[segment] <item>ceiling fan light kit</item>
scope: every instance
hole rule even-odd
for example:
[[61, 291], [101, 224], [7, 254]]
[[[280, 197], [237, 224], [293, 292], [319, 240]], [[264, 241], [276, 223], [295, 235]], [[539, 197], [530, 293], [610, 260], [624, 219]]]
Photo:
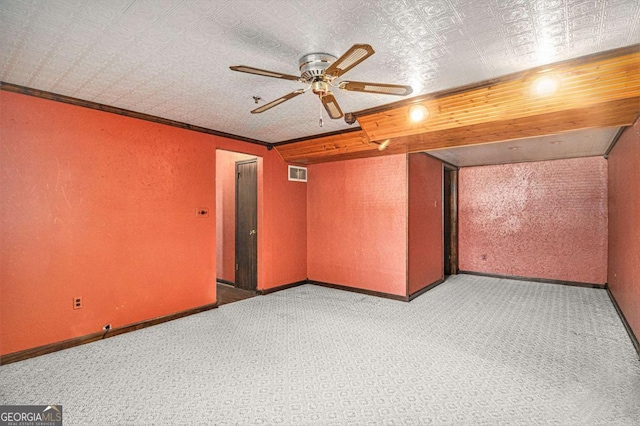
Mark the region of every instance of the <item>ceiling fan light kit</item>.
[[[330, 118], [335, 119], [343, 118], [344, 114], [331, 90], [333, 88], [350, 91], [405, 96], [413, 92], [410, 86], [402, 85], [349, 81], [335, 82], [338, 78], [362, 62], [375, 53], [372, 47], [367, 44], [356, 44], [339, 58], [326, 53], [312, 53], [302, 56], [299, 62], [300, 77], [251, 67], [242, 65], [229, 67], [234, 71], [275, 78], [291, 80], [307, 84], [306, 88], [297, 90], [259, 107], [250, 112], [254, 114], [261, 113], [310, 90], [319, 98]], [[355, 122], [354, 115], [350, 114], [346, 122], [350, 124]]]

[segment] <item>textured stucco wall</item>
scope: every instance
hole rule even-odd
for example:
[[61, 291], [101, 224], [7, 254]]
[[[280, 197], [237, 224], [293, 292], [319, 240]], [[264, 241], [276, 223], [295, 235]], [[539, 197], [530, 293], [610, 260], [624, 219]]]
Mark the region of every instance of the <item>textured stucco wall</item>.
[[408, 156], [409, 165], [408, 230], [408, 289], [410, 295], [431, 284], [443, 278], [443, 226], [442, 185], [443, 171], [442, 162], [425, 154], [417, 153]]
[[[304, 280], [307, 278], [307, 184], [300, 182], [288, 181], [288, 166], [275, 149], [266, 152], [263, 158], [263, 167], [258, 169], [258, 203], [259, 207], [258, 224], [258, 289], [267, 289]], [[260, 215], [262, 209], [264, 214]]]
[[461, 270], [508, 275], [601, 284], [606, 283], [607, 267], [607, 162], [602, 156], [576, 159], [464, 168], [459, 171], [459, 264]]
[[402, 296], [406, 296], [407, 222], [407, 155], [394, 155], [384, 157], [343, 161], [309, 166], [309, 181], [307, 189], [308, 277], [314, 280]]
[[[101, 331], [105, 323], [116, 327], [215, 302], [215, 222], [214, 149], [205, 135], [189, 135], [183, 130], [61, 103], [0, 91], [2, 106], [2, 199], [0, 291], [2, 295], [0, 311], [2, 325], [0, 339], [3, 354]], [[197, 218], [195, 212], [200, 207], [210, 208], [210, 218]], [[72, 310], [72, 297], [82, 296], [84, 308]]]
[[[0, 169], [0, 354], [6, 354], [98, 332], [109, 322], [114, 328], [216, 302], [215, 153], [216, 147], [263, 157], [263, 174], [258, 176], [259, 189], [258, 288], [267, 288], [306, 279], [306, 186], [287, 180], [287, 166], [275, 150], [269, 151], [264, 147], [99, 111], [0, 90], [1, 115]], [[211, 213], [207, 219], [195, 218], [198, 207], [208, 207]], [[72, 310], [74, 296], [83, 296], [84, 308]]]
[[640, 338], [640, 121], [636, 121], [635, 125], [624, 132], [611, 152], [608, 159], [609, 181], [609, 246], [608, 281], [610, 289], [637, 338]]

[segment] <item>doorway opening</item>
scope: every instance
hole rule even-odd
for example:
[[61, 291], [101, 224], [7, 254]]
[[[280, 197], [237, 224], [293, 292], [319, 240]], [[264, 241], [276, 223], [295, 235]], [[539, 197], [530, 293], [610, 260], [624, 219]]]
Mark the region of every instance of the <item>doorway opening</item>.
[[444, 242], [443, 246], [444, 276], [454, 275], [458, 273], [458, 213], [457, 215], [458, 196], [457, 186], [458, 169], [445, 163], [444, 167], [443, 190], [443, 234]]
[[224, 150], [216, 150], [216, 274], [218, 290], [218, 305], [244, 299], [256, 295], [258, 283], [257, 267], [258, 263], [258, 177], [260, 173], [262, 162], [260, 157]]

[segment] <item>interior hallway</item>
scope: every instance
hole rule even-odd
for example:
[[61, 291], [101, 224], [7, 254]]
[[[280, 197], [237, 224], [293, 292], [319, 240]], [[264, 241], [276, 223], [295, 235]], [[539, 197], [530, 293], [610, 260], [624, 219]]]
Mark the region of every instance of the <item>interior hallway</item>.
[[218, 282], [217, 285], [217, 303], [219, 307], [226, 304], [235, 302], [257, 296], [255, 292], [245, 290], [236, 288], [231, 285]]

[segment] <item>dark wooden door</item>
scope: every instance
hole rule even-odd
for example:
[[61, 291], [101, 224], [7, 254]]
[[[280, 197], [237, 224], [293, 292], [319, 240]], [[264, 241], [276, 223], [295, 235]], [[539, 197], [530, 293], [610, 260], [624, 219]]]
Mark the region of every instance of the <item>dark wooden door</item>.
[[443, 187], [444, 194], [443, 213], [444, 244], [443, 248], [444, 260], [444, 274], [447, 275], [457, 274], [458, 265], [457, 254], [457, 170], [445, 168], [444, 172]]
[[257, 290], [257, 164], [256, 160], [236, 162], [236, 227], [235, 250], [236, 269], [235, 276], [235, 286], [242, 289]]

